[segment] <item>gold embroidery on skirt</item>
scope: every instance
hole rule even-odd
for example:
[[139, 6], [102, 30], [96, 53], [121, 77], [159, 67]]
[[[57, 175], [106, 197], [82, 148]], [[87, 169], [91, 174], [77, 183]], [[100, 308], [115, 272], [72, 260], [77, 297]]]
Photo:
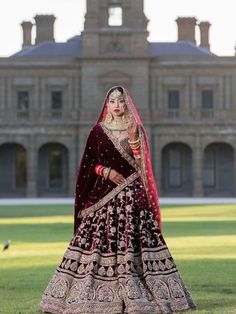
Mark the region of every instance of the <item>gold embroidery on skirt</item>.
[[126, 178], [125, 182], [118, 185], [111, 191], [103, 197], [103, 198], [93, 205], [89, 207], [84, 209], [79, 212], [77, 217], [80, 218], [85, 216], [95, 211], [103, 206], [111, 199], [123, 189], [140, 176], [140, 174], [136, 172], [135, 172]]

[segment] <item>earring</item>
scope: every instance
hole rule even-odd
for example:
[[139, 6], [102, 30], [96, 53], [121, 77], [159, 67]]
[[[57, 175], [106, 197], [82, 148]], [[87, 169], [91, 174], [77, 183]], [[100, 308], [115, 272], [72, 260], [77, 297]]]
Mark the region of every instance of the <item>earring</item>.
[[110, 111], [108, 109], [108, 112], [106, 116], [106, 119], [105, 119], [107, 123], [111, 123], [113, 118], [113, 117]]
[[127, 119], [126, 116], [128, 111], [126, 110], [128, 109], [125, 109], [124, 114], [123, 114], [121, 119], [122, 123], [127, 123]]
[[127, 121], [124, 114], [123, 114], [121, 119], [122, 123], [126, 123]]

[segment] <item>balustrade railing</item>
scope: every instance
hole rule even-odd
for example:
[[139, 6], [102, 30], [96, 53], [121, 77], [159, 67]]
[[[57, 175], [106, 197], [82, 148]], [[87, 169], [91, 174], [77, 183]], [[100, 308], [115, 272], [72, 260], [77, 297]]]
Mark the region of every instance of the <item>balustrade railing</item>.
[[[179, 109], [158, 109], [155, 111], [150, 112], [146, 111], [138, 111], [141, 117], [144, 122], [163, 123], [173, 123], [196, 122], [211, 123], [218, 122], [227, 124], [228, 123], [234, 123], [236, 120], [236, 109], [218, 109], [216, 110], [196, 108], [197, 109], [191, 109], [185, 110]], [[85, 122], [96, 122], [99, 113], [90, 110], [79, 112], [79, 110], [74, 111], [72, 110], [65, 111], [57, 110], [39, 111], [31, 110], [19, 110], [10, 112], [6, 110], [0, 110], [0, 124], [28, 123], [26, 122], [33, 123], [35, 122], [40, 123], [64, 123], [69, 124], [80, 123], [81, 121]]]

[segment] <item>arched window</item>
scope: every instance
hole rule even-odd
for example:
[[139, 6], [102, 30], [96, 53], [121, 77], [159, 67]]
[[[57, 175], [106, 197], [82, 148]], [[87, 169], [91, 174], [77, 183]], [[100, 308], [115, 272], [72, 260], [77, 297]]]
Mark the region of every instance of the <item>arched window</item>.
[[163, 190], [162, 191], [165, 196], [192, 196], [192, 155], [191, 148], [187, 144], [179, 142], [168, 143], [163, 149], [162, 154], [162, 186]]
[[203, 182], [204, 196], [220, 196], [224, 197], [231, 196], [235, 196], [235, 179], [234, 172], [235, 174], [234, 165], [234, 150], [232, 146], [227, 143], [216, 142], [210, 144], [206, 147], [204, 151], [203, 174]]
[[15, 149], [15, 187], [18, 188], [24, 188], [26, 187], [27, 177], [27, 170], [26, 153], [25, 149], [22, 147], [17, 145]]
[[169, 150], [168, 167], [168, 183], [169, 187], [178, 187], [182, 186], [182, 180], [183, 182], [182, 174], [183, 170], [182, 166], [183, 166], [181, 150], [179, 149], [171, 149]]
[[205, 151], [204, 162], [203, 181], [204, 187], [215, 187], [216, 185], [216, 152], [214, 148], [209, 148]]
[[63, 171], [62, 173], [63, 165], [63, 156], [61, 151], [59, 150], [51, 150], [49, 154], [49, 187], [52, 188], [61, 188], [63, 183]]
[[122, 16], [123, 14], [122, 10], [122, 6], [119, 4], [110, 4], [108, 10], [108, 25], [111, 26], [121, 26], [122, 24], [123, 17]]

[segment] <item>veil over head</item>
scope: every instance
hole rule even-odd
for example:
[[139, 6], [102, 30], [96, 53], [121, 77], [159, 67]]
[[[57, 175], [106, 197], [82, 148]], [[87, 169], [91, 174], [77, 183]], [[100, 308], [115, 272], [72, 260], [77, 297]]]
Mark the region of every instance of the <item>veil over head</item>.
[[114, 86], [109, 89], [104, 99], [103, 106], [98, 118], [97, 123], [105, 121], [108, 111], [107, 103], [109, 92], [115, 88], [122, 88], [123, 91], [123, 95], [128, 112], [133, 116], [137, 124], [141, 145], [141, 177], [148, 197], [149, 205], [152, 209], [160, 230], [162, 230], [161, 217], [159, 200], [157, 188], [154, 177], [152, 168], [148, 138], [144, 127], [133, 101], [130, 96], [128, 92], [124, 87], [120, 86]]

